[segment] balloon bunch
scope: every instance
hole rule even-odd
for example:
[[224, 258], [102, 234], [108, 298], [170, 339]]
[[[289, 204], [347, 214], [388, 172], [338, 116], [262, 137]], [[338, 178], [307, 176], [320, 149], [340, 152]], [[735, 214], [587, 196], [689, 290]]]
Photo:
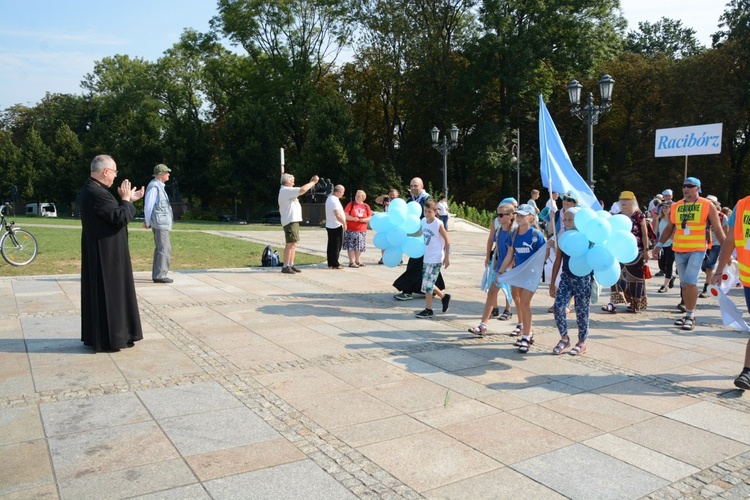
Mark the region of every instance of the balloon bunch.
[[398, 198], [391, 201], [387, 212], [377, 213], [370, 219], [370, 225], [376, 232], [373, 242], [377, 248], [384, 249], [383, 262], [387, 267], [397, 267], [401, 262], [403, 252], [411, 258], [418, 258], [424, 255], [425, 247], [424, 238], [421, 234], [417, 236], [410, 236], [420, 231], [421, 225], [422, 206], [418, 202], [412, 201], [407, 204], [403, 199]]
[[571, 272], [578, 276], [585, 276], [593, 272], [598, 283], [603, 286], [612, 286], [620, 279], [620, 262], [627, 263], [635, 261], [638, 256], [637, 238], [631, 233], [632, 223], [630, 218], [622, 214], [612, 216], [609, 212], [603, 210], [595, 211], [589, 208], [582, 208], [575, 214], [574, 219], [576, 230], [567, 230], [560, 235], [559, 244], [561, 250], [570, 256], [569, 267]]

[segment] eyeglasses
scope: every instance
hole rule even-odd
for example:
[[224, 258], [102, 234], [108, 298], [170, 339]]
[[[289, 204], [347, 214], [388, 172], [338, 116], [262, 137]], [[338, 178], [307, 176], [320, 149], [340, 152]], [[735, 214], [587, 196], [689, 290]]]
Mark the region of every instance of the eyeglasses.
[[683, 188], [691, 189], [697, 187], [696, 185], [692, 184], [685, 184], [684, 183]]

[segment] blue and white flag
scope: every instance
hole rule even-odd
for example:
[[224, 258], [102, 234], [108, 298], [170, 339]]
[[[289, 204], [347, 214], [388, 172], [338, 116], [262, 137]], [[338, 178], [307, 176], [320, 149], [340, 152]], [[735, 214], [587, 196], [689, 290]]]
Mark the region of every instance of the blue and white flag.
[[532, 256], [522, 264], [511, 269], [502, 274], [498, 274], [496, 280], [497, 286], [502, 288], [502, 284], [507, 284], [535, 292], [540, 282], [545, 261], [547, 244], [546, 242], [540, 246]]
[[601, 210], [601, 206], [593, 192], [573, 166], [568, 154], [540, 93], [539, 100], [539, 137], [541, 162], [540, 166], [542, 183], [548, 190], [564, 193], [570, 190], [576, 191], [579, 196], [579, 204], [584, 207], [589, 207], [595, 210]]

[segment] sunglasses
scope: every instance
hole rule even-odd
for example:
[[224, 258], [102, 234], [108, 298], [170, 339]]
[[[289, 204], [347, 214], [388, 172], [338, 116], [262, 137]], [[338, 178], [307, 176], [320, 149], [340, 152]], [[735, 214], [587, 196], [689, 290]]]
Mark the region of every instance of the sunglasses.
[[691, 189], [697, 187], [696, 185], [692, 184], [685, 184], [684, 183], [683, 188]]
[[498, 218], [504, 218], [506, 216], [511, 216], [514, 214], [501, 213], [497, 213]]

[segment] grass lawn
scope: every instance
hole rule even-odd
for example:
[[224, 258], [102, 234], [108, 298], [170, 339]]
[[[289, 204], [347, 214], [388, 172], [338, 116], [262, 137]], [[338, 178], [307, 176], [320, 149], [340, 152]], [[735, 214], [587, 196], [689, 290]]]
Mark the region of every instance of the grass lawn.
[[[172, 270], [189, 269], [209, 269], [255, 267], [260, 266], [264, 245], [233, 238], [216, 236], [200, 232], [200, 230], [267, 230], [279, 226], [259, 225], [240, 225], [228, 223], [178, 223], [170, 234], [172, 246]], [[10, 266], [0, 257], [0, 276], [18, 276], [72, 274], [79, 274], [81, 269], [80, 219], [50, 219], [13, 217], [18, 225], [32, 233], [38, 242], [39, 250], [37, 257], [31, 264], [21, 267]], [[129, 234], [130, 251], [134, 271], [151, 270], [154, 245], [152, 231], [130, 229]], [[295, 260], [297, 264], [314, 264], [323, 262], [326, 258], [298, 252]], [[131, 228], [143, 227], [141, 221], [133, 221]], [[276, 248], [281, 253], [282, 248]]]

